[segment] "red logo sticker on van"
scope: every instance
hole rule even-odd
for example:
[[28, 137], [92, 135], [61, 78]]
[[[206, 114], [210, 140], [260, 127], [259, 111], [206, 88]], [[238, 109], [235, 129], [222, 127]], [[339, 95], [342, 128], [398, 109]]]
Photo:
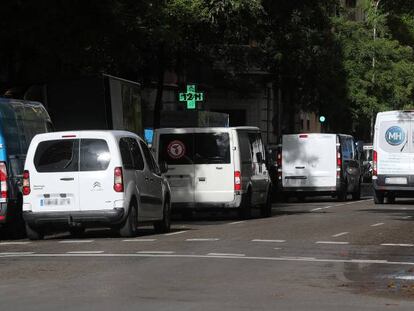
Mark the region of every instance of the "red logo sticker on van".
[[170, 142], [167, 148], [168, 155], [172, 158], [174, 159], [178, 159], [182, 158], [185, 154], [186, 150], [184, 143], [178, 140], [173, 140], [175, 141]]

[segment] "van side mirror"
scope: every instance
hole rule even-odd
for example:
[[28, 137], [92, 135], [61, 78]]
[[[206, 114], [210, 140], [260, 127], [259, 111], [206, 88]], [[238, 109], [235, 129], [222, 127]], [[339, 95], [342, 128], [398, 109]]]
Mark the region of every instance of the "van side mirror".
[[162, 175], [163, 174], [165, 173], [168, 172], [168, 165], [165, 161], [161, 161], [159, 164], [160, 170]]

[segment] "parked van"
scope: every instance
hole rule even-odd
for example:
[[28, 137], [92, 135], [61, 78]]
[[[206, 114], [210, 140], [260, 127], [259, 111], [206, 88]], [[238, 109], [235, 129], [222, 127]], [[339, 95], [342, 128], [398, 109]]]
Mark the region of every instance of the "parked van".
[[288, 197], [295, 196], [303, 200], [305, 196], [314, 195], [331, 195], [335, 196], [342, 201], [346, 200], [348, 194], [352, 194], [352, 199], [359, 199], [361, 190], [361, 172], [357, 154], [353, 137], [348, 135], [330, 134], [294, 134], [283, 136], [282, 149], [282, 153], [279, 157], [280, 164], [278, 169], [279, 179], [282, 185], [283, 194]]
[[38, 135], [34, 137], [28, 151], [25, 167], [23, 185], [24, 202], [23, 211], [27, 234], [30, 239], [41, 239], [50, 228], [68, 228], [72, 234], [81, 234], [86, 227], [105, 226], [119, 229], [120, 235], [129, 237], [136, 234], [138, 222], [153, 222], [156, 232], [168, 232], [170, 227], [170, 189], [168, 184], [145, 142], [135, 134], [124, 131], [72, 131], [70, 132], [58, 132]]
[[49, 115], [41, 103], [21, 100], [0, 98], [0, 189], [1, 193], [0, 200], [0, 226], [4, 226], [11, 234], [16, 235], [24, 234], [24, 229], [22, 215], [22, 200], [21, 187], [24, 163], [28, 147], [33, 137], [37, 134], [52, 131], [52, 124]]
[[393, 203], [396, 197], [403, 196], [414, 197], [414, 146], [413, 142], [414, 118], [414, 111], [390, 111], [377, 114], [375, 126], [373, 149], [373, 174], [374, 200], [376, 204], [383, 204], [386, 196], [388, 203]]
[[259, 129], [254, 127], [234, 127], [232, 128], [183, 128], [179, 129], [167, 128], [155, 130], [153, 149], [158, 161], [165, 161], [168, 165], [168, 171], [165, 175], [170, 183], [173, 208], [177, 210], [180, 209], [185, 212], [186, 210], [217, 207], [222, 208], [234, 208], [239, 210], [241, 218], [250, 218], [251, 206], [260, 207], [262, 215], [267, 217], [271, 215], [271, 184], [265, 163], [265, 153]]

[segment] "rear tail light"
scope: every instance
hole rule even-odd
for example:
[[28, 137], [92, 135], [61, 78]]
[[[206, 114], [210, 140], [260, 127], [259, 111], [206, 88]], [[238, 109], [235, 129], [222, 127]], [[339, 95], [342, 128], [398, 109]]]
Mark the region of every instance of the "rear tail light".
[[336, 161], [336, 167], [337, 175], [336, 173], [337, 178], [339, 178], [341, 177], [342, 161], [340, 149], [340, 145], [341, 144], [337, 143]]
[[234, 174], [234, 190], [236, 191], [240, 191], [242, 187], [241, 180], [241, 175], [240, 171], [235, 171]]
[[277, 171], [278, 179], [282, 179], [282, 152], [279, 152], [277, 156]]
[[123, 175], [122, 168], [120, 167], [116, 167], [114, 170], [114, 188], [115, 192], [122, 192], [124, 191], [123, 180]]
[[373, 154], [373, 176], [377, 176], [377, 166], [378, 156], [376, 151], [374, 149]]
[[8, 181], [7, 167], [5, 162], [0, 162], [0, 198], [3, 199], [7, 199], [8, 195], [8, 190], [7, 179]]
[[30, 184], [30, 174], [28, 170], [25, 170], [23, 173], [23, 187], [22, 191], [25, 196], [29, 195], [31, 191]]

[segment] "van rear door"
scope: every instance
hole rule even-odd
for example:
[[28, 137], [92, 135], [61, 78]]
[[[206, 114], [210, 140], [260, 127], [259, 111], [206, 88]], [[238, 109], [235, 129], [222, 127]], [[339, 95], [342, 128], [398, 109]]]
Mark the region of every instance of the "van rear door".
[[118, 154], [115, 152], [110, 152], [108, 143], [104, 136], [102, 137], [95, 135], [89, 137], [84, 133], [80, 140], [80, 150], [79, 154], [80, 158], [79, 165], [79, 176], [80, 194], [79, 205], [81, 211], [92, 210], [113, 209], [116, 197], [114, 198], [115, 193], [113, 188], [114, 182], [114, 167], [110, 168], [111, 154]]
[[330, 134], [299, 134], [297, 135], [286, 135], [283, 137], [282, 158], [282, 177], [283, 187], [336, 187], [336, 135]]
[[[379, 132], [377, 148], [378, 164], [378, 174], [385, 175], [408, 175], [413, 171], [412, 168], [413, 162], [411, 158], [411, 153], [413, 152], [412, 139], [412, 122], [409, 115], [401, 114], [401, 116], [395, 116], [394, 120], [381, 120], [379, 126]], [[387, 180], [392, 183], [390, 179]]]
[[31, 199], [32, 209], [33, 212], [42, 212], [79, 211], [79, 177], [78, 166], [79, 144], [79, 139], [69, 139], [61, 139], [41, 141], [37, 146], [34, 157], [34, 167], [38, 173], [29, 175], [32, 187]]
[[220, 131], [215, 132], [204, 132], [194, 133], [194, 143], [195, 191], [194, 195], [196, 203], [225, 202], [230, 202], [234, 200], [234, 173], [233, 156], [230, 145], [231, 137], [232, 133]]
[[192, 133], [159, 133], [158, 156], [158, 161], [165, 161], [168, 165], [168, 171], [165, 175], [169, 182], [171, 189], [171, 199], [172, 203], [194, 204], [194, 182], [195, 174], [193, 157], [194, 159], [194, 137]]

